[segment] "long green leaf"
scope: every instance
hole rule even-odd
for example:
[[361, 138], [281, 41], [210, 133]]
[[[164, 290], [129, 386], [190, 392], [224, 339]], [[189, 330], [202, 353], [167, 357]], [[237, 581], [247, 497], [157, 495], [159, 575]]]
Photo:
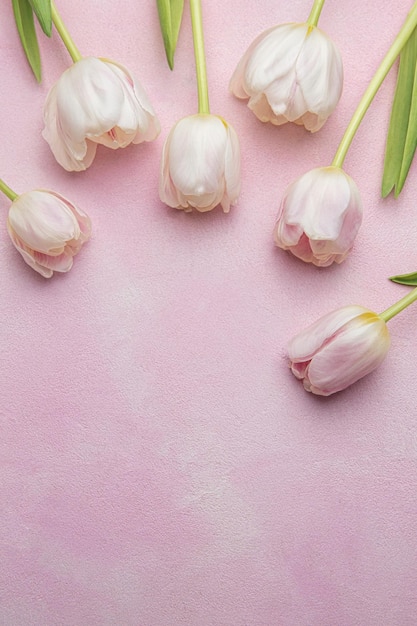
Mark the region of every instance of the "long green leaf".
[[170, 68], [172, 71], [174, 64], [174, 56], [179, 34], [183, 12], [184, 0], [157, 0], [157, 3], [159, 18], [164, 44], [167, 60]]
[[412, 272], [414, 273], [410, 273], [391, 277], [390, 278], [391, 281], [404, 285], [417, 286], [417, 272]]
[[27, 59], [38, 82], [41, 82], [41, 65], [39, 48], [34, 23], [33, 12], [28, 0], [12, 0], [13, 9], [16, 23], [19, 34]]
[[417, 30], [416, 28], [401, 52], [397, 82], [391, 114], [386, 146], [382, 187], [382, 196], [386, 197], [394, 188], [394, 194], [396, 198], [403, 188], [414, 154], [417, 144], [417, 75], [416, 71], [417, 57]]
[[403, 187], [407, 177], [414, 155], [417, 145], [417, 75], [416, 60], [414, 63], [415, 70], [411, 103], [407, 133], [405, 142], [401, 167], [395, 191], [395, 195], [397, 198]]
[[52, 31], [52, 19], [51, 4], [51, 0], [29, 0], [31, 6], [38, 19], [40, 25], [44, 33], [50, 38]]

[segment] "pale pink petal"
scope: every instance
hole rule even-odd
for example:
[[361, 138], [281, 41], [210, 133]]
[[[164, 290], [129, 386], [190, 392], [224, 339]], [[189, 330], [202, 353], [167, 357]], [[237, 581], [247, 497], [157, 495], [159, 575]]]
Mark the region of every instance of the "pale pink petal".
[[289, 343], [287, 349], [289, 357], [292, 363], [309, 361], [323, 346], [327, 342], [346, 324], [352, 319], [365, 313], [369, 313], [369, 310], [361, 306], [355, 305], [351, 305], [340, 308], [325, 315], [295, 336]]
[[34, 250], [50, 254], [61, 254], [66, 242], [80, 237], [80, 226], [72, 211], [64, 200], [47, 192], [35, 190], [21, 195], [11, 204], [8, 219], [11, 227], [18, 237]]
[[237, 98], [246, 99], [249, 95], [245, 90], [244, 85], [245, 79], [244, 79], [247, 63], [253, 52], [259, 43], [270, 33], [275, 30], [275, 26], [263, 32], [255, 38], [246, 51], [239, 62], [233, 74], [229, 84], [229, 89]]
[[309, 111], [308, 111], [302, 115], [303, 116], [294, 122], [299, 125], [303, 125], [307, 130], [313, 133], [321, 129], [328, 117], [323, 117]]
[[[162, 202], [173, 208], [177, 207], [180, 203], [177, 190], [171, 179], [169, 165], [169, 161], [170, 139], [171, 139], [173, 130], [172, 130], [165, 142], [163, 148], [159, 180], [159, 196]], [[184, 206], [188, 206], [188, 203]]]
[[222, 200], [224, 194], [224, 190], [221, 186], [220, 188], [211, 193], [195, 195], [189, 194], [183, 194], [180, 190], [178, 193], [179, 200], [179, 204], [184, 207], [187, 206], [194, 208], [200, 212], [206, 212], [211, 210], [219, 204]]
[[284, 124], [288, 121], [285, 116], [281, 115], [277, 115], [273, 112], [267, 99], [265, 94], [257, 94], [256, 96], [252, 96], [248, 102], [248, 106], [253, 112], [260, 121], [265, 123], [270, 122], [277, 126]]
[[91, 235], [91, 221], [88, 215], [69, 201], [68, 199], [61, 195], [53, 191], [45, 190], [39, 190], [57, 198], [63, 203], [67, 206], [67, 207], [72, 213], [77, 221], [80, 231], [78, 239], [81, 243], [85, 243]]
[[[256, 46], [247, 62], [244, 80], [244, 87], [249, 95], [260, 92], [264, 92], [274, 84], [276, 89], [275, 96], [281, 95], [285, 101], [291, 90], [292, 80], [295, 70], [295, 64], [304, 42], [308, 27], [304, 24], [290, 24], [279, 25], [267, 33]], [[270, 103], [274, 111], [278, 103]]]
[[25, 262], [29, 266], [44, 277], [49, 278], [53, 275], [53, 271], [49, 269], [44, 267], [36, 261], [33, 255], [33, 251], [26, 248], [23, 242], [18, 238], [16, 234], [11, 227], [9, 222], [7, 220], [7, 229], [12, 242], [15, 247], [22, 257]]
[[174, 183], [184, 194], [203, 195], [216, 191], [224, 171], [224, 160], [227, 138], [226, 130], [220, 119], [214, 116], [203, 116], [197, 115], [180, 120], [174, 129], [171, 139], [169, 162], [171, 177]]
[[319, 393], [323, 395], [328, 395], [344, 389], [372, 371], [381, 364], [387, 354], [390, 344], [389, 334], [385, 324], [380, 318], [371, 312], [367, 312], [345, 324], [338, 334], [336, 339], [327, 343], [312, 359], [308, 369], [308, 379], [313, 393]]
[[225, 155], [225, 169], [224, 174], [226, 190], [225, 196], [222, 202], [222, 206], [225, 212], [229, 211], [230, 206], [236, 203], [240, 193], [241, 185], [240, 169], [241, 165], [240, 154], [240, 146], [238, 137], [233, 127], [227, 124], [227, 139]]
[[297, 80], [302, 87], [306, 103], [306, 109], [315, 113], [326, 119], [332, 113], [340, 98], [343, 86], [343, 65], [339, 50], [328, 36], [318, 28], [313, 28], [306, 39], [297, 61], [296, 68]]
[[64, 273], [69, 271], [72, 267], [73, 263], [73, 254], [66, 251], [62, 253], [58, 256], [52, 256], [41, 253], [34, 251], [33, 256], [35, 262], [44, 268], [50, 270]]

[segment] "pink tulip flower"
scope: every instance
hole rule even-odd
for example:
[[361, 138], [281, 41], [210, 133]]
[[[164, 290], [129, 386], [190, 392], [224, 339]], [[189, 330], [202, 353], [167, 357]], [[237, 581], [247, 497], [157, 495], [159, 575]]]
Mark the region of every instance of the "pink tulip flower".
[[378, 367], [384, 359], [390, 346], [390, 336], [384, 320], [377, 314], [361, 306], [353, 305], [338, 309], [326, 315], [291, 340], [288, 346], [288, 354], [292, 372], [297, 378], [302, 380], [306, 390], [315, 394], [325, 396], [341, 391]]
[[8, 214], [7, 228], [13, 244], [20, 253], [26, 263], [45, 278], [51, 277], [54, 271], [59, 272], [67, 272], [72, 268], [73, 258], [90, 236], [91, 230], [90, 220], [87, 215], [78, 209], [63, 197], [51, 191], [41, 190], [34, 190], [20, 195], [13, 201]]
[[229, 211], [231, 205], [236, 202], [240, 191], [240, 150], [238, 138], [234, 129], [220, 117], [210, 114], [196, 114], [181, 119], [172, 129], [165, 143], [162, 158], [159, 188], [160, 199], [169, 206], [187, 211], [194, 209], [200, 212], [210, 211], [220, 203], [225, 213]]
[[153, 109], [143, 88], [125, 67], [113, 61], [91, 57], [85, 57], [77, 61], [63, 73], [58, 81], [49, 92], [44, 109], [44, 118], [45, 126], [43, 134], [58, 162], [67, 171], [82, 171], [89, 167], [94, 159], [98, 143], [113, 149], [123, 148], [132, 143], [137, 144], [155, 139], [161, 130]]
[[323, 267], [328, 266], [334, 262], [341, 263], [350, 252], [362, 220], [362, 204], [358, 188], [352, 179], [340, 168], [330, 166], [312, 169], [292, 183], [285, 192], [274, 229], [274, 236], [276, 244], [304, 261]]
[[289, 23], [273, 27], [257, 37], [248, 49], [239, 63], [230, 81], [230, 90], [238, 98], [249, 99], [248, 106], [260, 121], [280, 125], [290, 121], [303, 126], [312, 133], [318, 131], [335, 108], [341, 96], [343, 84], [343, 66], [339, 51], [330, 38], [317, 27], [304, 23]]

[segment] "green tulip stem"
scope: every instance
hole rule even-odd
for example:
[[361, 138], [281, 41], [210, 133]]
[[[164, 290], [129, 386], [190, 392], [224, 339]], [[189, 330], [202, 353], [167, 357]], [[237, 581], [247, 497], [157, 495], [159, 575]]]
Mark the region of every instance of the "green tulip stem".
[[417, 288], [412, 290], [405, 296], [397, 302], [378, 315], [386, 322], [402, 311], [411, 304], [417, 300]]
[[201, 5], [201, 0], [190, 0], [191, 17], [195, 59], [197, 80], [198, 92], [198, 112], [201, 114], [206, 114], [210, 113], [209, 105], [208, 88], [206, 66], [206, 62], [204, 46], [204, 40]]
[[317, 26], [320, 15], [324, 4], [325, 0], [314, 0], [314, 3], [309, 16], [307, 20], [307, 24], [310, 26]]
[[74, 63], [80, 60], [82, 56], [79, 51], [73, 40], [64, 24], [57, 10], [54, 0], [51, 0], [52, 20], [64, 44]]
[[366, 112], [383, 81], [415, 28], [417, 24], [417, 1], [413, 5], [403, 25], [364, 93], [360, 102], [350, 121], [338, 148], [332, 163], [333, 166], [341, 168], [353, 138]]
[[10, 200], [14, 201], [18, 196], [18, 194], [13, 191], [1, 178], [0, 181], [0, 191], [7, 196]]

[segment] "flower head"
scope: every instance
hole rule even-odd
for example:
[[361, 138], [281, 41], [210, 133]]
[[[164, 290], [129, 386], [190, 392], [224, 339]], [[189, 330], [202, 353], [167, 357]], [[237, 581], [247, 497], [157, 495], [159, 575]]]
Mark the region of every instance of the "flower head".
[[237, 66], [230, 83], [230, 89], [235, 96], [244, 99], [249, 98], [248, 106], [261, 121], [280, 125], [290, 121], [304, 126], [307, 130], [314, 132], [319, 130], [336, 107], [341, 95], [343, 83], [343, 68], [340, 53], [330, 38], [317, 27], [304, 23], [290, 23], [280, 25], [267, 30], [255, 39]]
[[342, 169], [331, 166], [312, 169], [300, 177], [287, 188], [282, 201], [274, 231], [274, 235], [276, 244], [306, 262], [310, 262], [318, 266], [328, 266], [334, 262], [341, 263], [350, 252], [362, 220], [362, 205], [358, 188], [352, 179]]
[[390, 338], [385, 322], [379, 315], [360, 306], [347, 306], [329, 313], [292, 339], [288, 346], [288, 353], [292, 372], [297, 378], [302, 380], [306, 390], [318, 395], [327, 396], [344, 389], [378, 367], [384, 359], [390, 346]]
[[91, 57], [85, 57], [76, 62], [64, 72], [48, 94], [44, 111], [45, 126], [43, 136], [49, 144], [57, 161], [68, 171], [82, 171], [90, 166], [95, 156], [97, 144], [102, 144], [113, 149], [122, 148], [132, 143], [136, 144], [155, 139], [160, 130], [159, 123], [144, 90], [125, 67], [113, 61]]
[[7, 228], [13, 244], [20, 253], [27, 264], [46, 278], [51, 277], [54, 271], [59, 272], [67, 272], [72, 268], [73, 258], [90, 236], [91, 226], [88, 216], [78, 209], [63, 197], [51, 191], [41, 190], [34, 190], [20, 195], [13, 202], [10, 208], [7, 223]]
[[228, 212], [231, 204], [236, 203], [240, 190], [240, 151], [238, 138], [233, 128], [220, 117], [209, 114], [196, 114], [181, 119], [172, 129], [164, 145], [161, 168], [159, 191], [161, 200], [172, 207], [191, 211], [193, 208], [201, 212], [210, 211], [220, 203], [224, 212]]

